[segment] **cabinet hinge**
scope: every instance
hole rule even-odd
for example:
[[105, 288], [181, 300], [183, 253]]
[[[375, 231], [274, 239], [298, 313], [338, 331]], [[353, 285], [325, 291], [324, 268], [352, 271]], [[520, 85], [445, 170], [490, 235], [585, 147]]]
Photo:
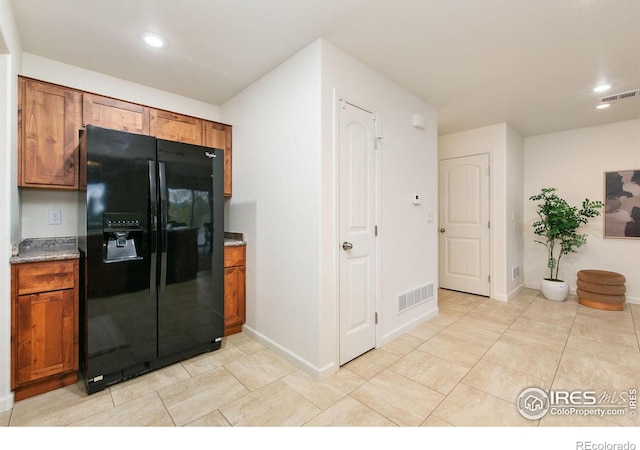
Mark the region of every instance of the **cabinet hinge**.
[[378, 227], [376, 224], [374, 227], [374, 236], [377, 237], [378, 235]]
[[490, 229], [490, 221], [488, 221], [488, 229]]
[[488, 282], [491, 282], [491, 278], [489, 274], [488, 277]]
[[375, 312], [375, 324], [378, 324], [378, 314], [379, 313]]

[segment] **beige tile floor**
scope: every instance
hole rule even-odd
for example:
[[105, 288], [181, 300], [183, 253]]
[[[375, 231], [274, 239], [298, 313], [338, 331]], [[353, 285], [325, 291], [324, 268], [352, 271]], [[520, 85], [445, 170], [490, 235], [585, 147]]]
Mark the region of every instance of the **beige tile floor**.
[[439, 316], [420, 325], [379, 349], [372, 350], [342, 367], [336, 374], [321, 382], [314, 380], [257, 342], [242, 333], [225, 338], [223, 348], [119, 384], [88, 397], [80, 383], [15, 403], [12, 411], [0, 413], [0, 425], [13, 427], [34, 426], [145, 426], [166, 427], [323, 426], [420, 427], [513, 426], [532, 427], [587, 426], [638, 426], [640, 420], [629, 416], [587, 417], [575, 415], [553, 416], [549, 414], [538, 420], [528, 420], [520, 415], [515, 405], [519, 394], [526, 388], [581, 390], [612, 393], [640, 388], [640, 305], [626, 305], [622, 312], [601, 311], [579, 305], [574, 295], [561, 304], [545, 300], [537, 290], [525, 289], [513, 300], [507, 303], [445, 290], [439, 292]]

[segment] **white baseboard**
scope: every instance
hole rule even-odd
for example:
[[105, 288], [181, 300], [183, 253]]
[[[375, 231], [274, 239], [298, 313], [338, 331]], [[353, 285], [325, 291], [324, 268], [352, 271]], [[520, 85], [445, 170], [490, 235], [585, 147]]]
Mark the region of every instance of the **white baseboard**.
[[525, 284], [520, 284], [520, 285], [505, 295], [506, 294], [495, 294], [495, 293], [490, 296], [491, 299], [500, 301], [507, 302], [513, 299], [519, 292], [525, 288]]
[[[330, 363], [323, 367], [316, 366], [304, 358], [288, 349], [276, 342], [253, 329], [249, 326], [245, 324], [243, 327], [243, 332], [274, 352], [290, 363], [311, 376], [318, 381], [322, 381], [338, 371], [339, 367], [336, 363]], [[404, 325], [382, 336], [377, 346], [378, 348], [386, 344], [425, 321], [438, 316], [437, 302], [433, 301], [433, 308]]]
[[435, 317], [439, 314], [439, 310], [435, 301], [434, 300], [432, 309], [417, 317], [400, 327], [395, 329], [388, 333], [380, 337], [380, 341], [377, 346], [378, 348], [384, 346], [408, 331], [409, 331], [418, 325], [426, 321]]
[[[284, 347], [278, 343], [258, 332], [245, 324], [243, 327], [243, 332], [274, 352], [293, 365], [308, 374], [315, 379], [319, 381], [323, 380], [327, 378], [338, 371], [339, 367], [335, 362], [330, 363], [322, 367], [318, 367], [299, 355]], [[433, 302], [433, 308], [403, 325], [381, 336], [377, 346], [379, 348], [391, 342], [395, 339], [422, 323], [437, 316], [439, 313], [437, 302]], [[507, 301], [515, 297], [523, 288], [528, 288], [539, 290], [539, 285], [523, 284], [512, 291], [502, 298], [495, 298], [498, 300]], [[640, 298], [632, 297], [627, 297], [627, 303], [640, 304]], [[7, 410], [13, 408], [13, 394], [9, 400], [9, 406]], [[2, 410], [2, 399], [0, 399], [0, 413]], [[575, 289], [571, 293], [575, 296]]]
[[339, 367], [335, 363], [331, 363], [323, 367], [318, 367], [308, 361], [300, 356], [258, 332], [245, 324], [243, 327], [243, 332], [274, 352], [291, 364], [303, 371], [315, 379], [321, 381], [338, 371]]
[[0, 413], [8, 411], [12, 409], [14, 405], [14, 396], [13, 392], [12, 392], [2, 397], [0, 397]]
[[525, 288], [524, 283], [519, 284], [517, 287], [507, 294], [507, 301], [511, 300], [514, 298]]

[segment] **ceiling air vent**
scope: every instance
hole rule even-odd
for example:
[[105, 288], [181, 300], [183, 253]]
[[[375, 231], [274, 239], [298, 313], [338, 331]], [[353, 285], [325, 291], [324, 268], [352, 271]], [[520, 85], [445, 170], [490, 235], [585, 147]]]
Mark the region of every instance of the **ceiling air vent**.
[[630, 91], [621, 93], [605, 97], [604, 97], [600, 99], [602, 103], [607, 103], [623, 99], [635, 97], [638, 92], [640, 92], [640, 89]]

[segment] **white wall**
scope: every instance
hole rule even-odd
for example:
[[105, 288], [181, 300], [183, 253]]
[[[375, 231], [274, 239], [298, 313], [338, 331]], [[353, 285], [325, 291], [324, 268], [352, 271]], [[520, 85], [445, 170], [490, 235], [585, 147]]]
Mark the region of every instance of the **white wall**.
[[[339, 244], [336, 227], [337, 219], [337, 151], [334, 140], [336, 117], [336, 96], [342, 95], [374, 110], [378, 115], [380, 141], [379, 160], [380, 193], [379, 206], [379, 295], [377, 309], [379, 317], [378, 346], [384, 345], [425, 319], [437, 313], [437, 291], [433, 300], [401, 313], [397, 314], [397, 295], [429, 283], [437, 287], [438, 273], [437, 214], [438, 210], [437, 133], [437, 116], [435, 108], [327, 42], [322, 40], [323, 62], [323, 178], [322, 182], [323, 258], [322, 300], [326, 320], [323, 325], [322, 348], [329, 354], [335, 347], [337, 319], [329, 320], [332, 311], [337, 311], [337, 275]], [[412, 126], [412, 117], [415, 113], [425, 117], [426, 129], [421, 130]], [[416, 206], [412, 202], [414, 194], [419, 194], [423, 202]], [[433, 223], [427, 223], [427, 213], [433, 213]]]
[[[48, 237], [59, 237], [76, 236], [78, 227], [77, 212], [77, 192], [73, 191], [34, 189], [21, 189], [20, 194], [21, 216], [21, 236], [25, 238]], [[61, 223], [57, 225], [48, 225], [48, 211], [51, 209], [59, 209], [61, 212]]]
[[488, 154], [490, 159], [490, 206], [491, 238], [490, 251], [491, 265], [490, 272], [491, 278], [490, 297], [499, 300], [507, 300], [516, 294], [523, 286], [522, 276], [512, 281], [511, 273], [514, 266], [523, 266], [521, 221], [523, 214], [523, 207], [521, 198], [523, 166], [523, 138], [518, 131], [506, 123], [440, 136], [438, 140], [438, 156], [439, 160], [482, 154]]
[[[506, 239], [505, 274], [506, 295], [509, 299], [524, 286], [524, 277], [523, 273], [524, 255], [523, 219], [524, 211], [524, 188], [523, 184], [524, 174], [524, 137], [514, 128], [507, 124], [506, 131], [506, 154], [505, 159], [506, 165], [505, 214], [504, 218]], [[515, 265], [519, 267], [520, 276], [516, 278], [512, 276]]]
[[306, 48], [224, 104], [222, 108], [223, 120], [233, 124], [233, 195], [227, 209], [228, 230], [245, 232], [247, 237], [247, 319], [244, 329], [280, 351], [282, 355], [313, 372], [322, 371], [318, 357], [320, 249], [320, 132], [321, 128], [320, 111], [321, 74], [320, 67], [320, 48], [317, 44]]
[[[537, 193], [544, 187], [557, 187], [559, 195], [573, 205], [579, 206], [584, 198], [604, 201], [604, 172], [611, 171], [640, 169], [640, 120], [627, 121], [525, 138], [525, 171], [524, 182], [525, 214], [524, 218], [525, 282], [527, 286], [538, 288], [540, 279], [547, 275], [545, 247], [535, 243], [531, 224], [536, 220], [535, 203], [527, 199]], [[640, 239], [616, 239], [603, 237], [603, 217], [593, 218], [582, 230], [588, 235], [586, 245], [578, 249], [578, 253], [564, 256], [561, 263], [559, 276], [570, 283], [572, 291], [575, 292], [577, 272], [582, 269], [597, 269], [615, 271], [626, 276], [627, 298], [629, 302], [640, 303], [640, 265], [637, 258], [640, 253]]]
[[[223, 121], [234, 124], [234, 151], [233, 174], [235, 180], [233, 196], [228, 206], [228, 229], [247, 232], [249, 244], [247, 251], [247, 331], [311, 374], [322, 377], [338, 369], [337, 336], [337, 208], [334, 91], [340, 92], [374, 107], [379, 113], [384, 144], [381, 153], [381, 184], [380, 263], [381, 281], [379, 346], [437, 309], [435, 300], [400, 316], [395, 316], [395, 294], [437, 279], [437, 252], [435, 224], [426, 224], [426, 211], [437, 212], [436, 116], [434, 109], [326, 42], [316, 41], [222, 106]], [[428, 130], [422, 133], [411, 127], [411, 117], [417, 111], [427, 118]], [[424, 197], [422, 207], [411, 205], [411, 194], [418, 192]]]
[[17, 125], [17, 75], [21, 62], [21, 47], [11, 6], [8, 0], [0, 0], [0, 100], [0, 160], [0, 229], [0, 255], [4, 255], [0, 261], [0, 412], [7, 411], [13, 407], [13, 394], [10, 388], [10, 338], [11, 326], [10, 269], [9, 258], [11, 254], [11, 243], [19, 239], [20, 227], [20, 220], [17, 183], [17, 147], [16, 143]]
[[[69, 65], [28, 53], [23, 53], [21, 75], [97, 94], [113, 97], [132, 102], [215, 121], [220, 121], [220, 110], [218, 106], [163, 91], [121, 79]], [[22, 229], [21, 235], [24, 238], [73, 236], [77, 235], [77, 204], [75, 192], [32, 189], [21, 189]], [[62, 223], [59, 225], [48, 225], [48, 209], [61, 209]]]

